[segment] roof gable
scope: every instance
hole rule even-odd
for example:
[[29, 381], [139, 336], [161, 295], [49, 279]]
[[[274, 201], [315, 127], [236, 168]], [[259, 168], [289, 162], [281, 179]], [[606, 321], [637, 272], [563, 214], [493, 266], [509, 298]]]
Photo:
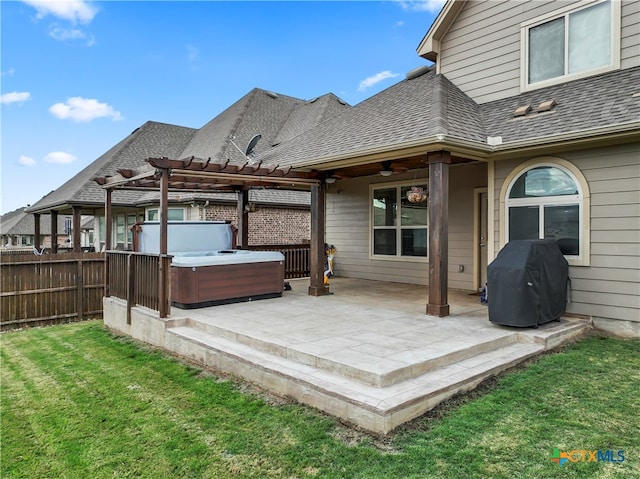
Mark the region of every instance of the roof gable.
[[[99, 206], [103, 204], [105, 194], [101, 187], [93, 181], [93, 177], [115, 175], [120, 168], [136, 168], [144, 165], [144, 159], [151, 156], [178, 156], [187, 143], [195, 133], [195, 129], [155, 122], [148, 121], [114, 146], [85, 168], [57, 189], [53, 191], [27, 209], [31, 212], [36, 212], [54, 207], [77, 204]], [[139, 193], [127, 191], [116, 191], [113, 196], [113, 204], [129, 204], [137, 199]]]

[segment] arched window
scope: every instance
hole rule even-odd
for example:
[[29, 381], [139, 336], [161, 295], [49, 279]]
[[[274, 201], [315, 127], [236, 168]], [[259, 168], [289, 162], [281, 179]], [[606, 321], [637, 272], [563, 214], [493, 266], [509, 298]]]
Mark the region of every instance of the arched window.
[[505, 217], [506, 241], [522, 239], [551, 239], [556, 240], [561, 250], [568, 260], [574, 264], [586, 264], [583, 260], [587, 255], [587, 237], [588, 200], [585, 206], [585, 195], [586, 183], [582, 178], [578, 179], [570, 169], [555, 163], [529, 163], [513, 175], [505, 194]]

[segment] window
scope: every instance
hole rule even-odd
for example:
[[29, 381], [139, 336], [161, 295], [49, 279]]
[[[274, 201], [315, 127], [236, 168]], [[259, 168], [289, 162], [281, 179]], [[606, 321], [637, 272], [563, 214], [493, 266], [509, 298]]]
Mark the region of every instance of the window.
[[584, 243], [582, 223], [584, 214], [582, 187], [571, 172], [557, 165], [536, 165], [526, 169], [512, 180], [506, 195], [506, 240], [533, 239], [553, 239], [557, 242], [564, 255], [570, 258], [579, 258], [583, 255]]
[[523, 89], [540, 87], [589, 75], [599, 73], [616, 68], [619, 61], [619, 37], [617, 33], [620, 14], [619, 3], [607, 0], [591, 4], [579, 9], [563, 10], [561, 15], [555, 14], [523, 24], [522, 35], [524, 48], [523, 55]]
[[[371, 191], [371, 217], [372, 231], [371, 250], [372, 256], [387, 257], [421, 257], [426, 258], [428, 251], [428, 238], [427, 229], [428, 217], [427, 202], [419, 203], [411, 203], [406, 199], [406, 194], [415, 184], [401, 185], [373, 187]], [[428, 185], [417, 185], [426, 190]]]
[[[167, 217], [168, 215], [168, 221], [184, 221], [184, 208], [168, 208]], [[159, 221], [159, 209], [155, 208], [147, 210], [147, 221]]]

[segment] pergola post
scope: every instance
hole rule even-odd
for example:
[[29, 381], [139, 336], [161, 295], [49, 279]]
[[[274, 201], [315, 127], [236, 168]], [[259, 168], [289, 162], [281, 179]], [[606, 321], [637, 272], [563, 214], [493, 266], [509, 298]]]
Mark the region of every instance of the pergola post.
[[237, 247], [244, 250], [248, 249], [249, 227], [249, 216], [247, 207], [249, 198], [249, 191], [246, 189], [242, 189], [238, 191], [237, 208], [237, 217], [238, 239]]
[[[108, 188], [104, 191], [106, 192], [105, 201], [105, 236], [104, 240], [105, 246], [105, 251], [109, 251], [111, 248], [112, 222], [112, 189]], [[104, 279], [105, 277], [105, 297], [110, 297], [110, 273], [109, 256], [105, 252]]]
[[81, 207], [77, 206], [73, 206], [72, 209], [73, 218], [72, 219], [72, 229], [73, 237], [72, 235], [73, 248], [73, 252], [77, 253], [81, 252]]
[[429, 227], [428, 231], [429, 239], [429, 287], [428, 302], [426, 310], [426, 314], [442, 317], [449, 315], [448, 292], [448, 208], [449, 186], [449, 165], [451, 160], [449, 151], [440, 151], [428, 154], [429, 172]]
[[34, 247], [38, 250], [40, 250], [41, 240], [41, 215], [37, 213], [34, 213]]
[[166, 269], [169, 263], [165, 263], [164, 259], [168, 252], [168, 196], [169, 170], [162, 167], [160, 179], [160, 209], [159, 213], [160, 227], [160, 248], [159, 271], [159, 314], [160, 318], [166, 318], [168, 314], [169, 278], [169, 271]]
[[311, 186], [311, 233], [310, 256], [310, 284], [308, 294], [312, 296], [320, 296], [330, 294], [329, 286], [324, 284], [325, 230], [326, 185], [322, 182]]
[[58, 224], [58, 212], [54, 210], [50, 211], [51, 229], [51, 252], [55, 255], [58, 251], [58, 229], [57, 231]]

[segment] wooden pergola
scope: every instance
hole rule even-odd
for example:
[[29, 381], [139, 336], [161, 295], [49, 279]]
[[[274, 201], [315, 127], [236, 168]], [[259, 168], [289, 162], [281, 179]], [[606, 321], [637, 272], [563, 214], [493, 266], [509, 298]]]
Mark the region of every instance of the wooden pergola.
[[145, 167], [137, 169], [120, 169], [115, 176], [94, 178], [106, 190], [105, 209], [105, 245], [107, 250], [111, 249], [111, 197], [113, 189], [145, 190], [160, 191], [159, 217], [160, 225], [160, 254], [167, 255], [168, 195], [169, 191], [209, 193], [228, 191], [235, 191], [238, 195], [237, 209], [238, 219], [238, 246], [242, 249], [248, 248], [248, 192], [252, 188], [311, 189], [311, 210], [310, 279], [309, 294], [316, 296], [329, 294], [329, 288], [324, 283], [325, 193], [326, 189], [325, 176], [322, 172], [302, 172], [276, 166], [263, 167], [260, 163], [237, 165], [193, 158], [175, 160], [166, 158], [147, 158]]
[[[320, 171], [302, 171], [288, 167], [282, 168], [277, 165], [264, 166], [260, 163], [248, 163], [237, 165], [192, 157], [180, 160], [165, 158], [146, 158], [146, 166], [136, 169], [119, 169], [116, 175], [93, 179], [106, 190], [105, 207], [105, 245], [107, 250], [111, 249], [112, 222], [111, 203], [112, 190], [119, 189], [160, 191], [160, 254], [167, 255], [168, 195], [169, 191], [208, 193], [234, 190], [238, 195], [237, 209], [238, 217], [238, 246], [243, 249], [248, 248], [248, 191], [256, 188], [307, 189], [311, 191], [311, 215], [310, 276], [309, 295], [318, 296], [329, 294], [329, 288], [324, 282], [326, 179], [336, 170]], [[436, 151], [420, 156], [418, 163], [429, 167], [429, 187], [430, 197], [429, 220], [429, 295], [426, 311], [430, 315], [447, 316], [449, 312], [447, 289], [448, 245], [448, 200], [449, 166], [452, 161], [449, 151]], [[360, 166], [357, 176], [376, 173]], [[416, 161], [415, 157], [404, 160], [413, 166]], [[369, 169], [378, 167], [371, 164]]]

